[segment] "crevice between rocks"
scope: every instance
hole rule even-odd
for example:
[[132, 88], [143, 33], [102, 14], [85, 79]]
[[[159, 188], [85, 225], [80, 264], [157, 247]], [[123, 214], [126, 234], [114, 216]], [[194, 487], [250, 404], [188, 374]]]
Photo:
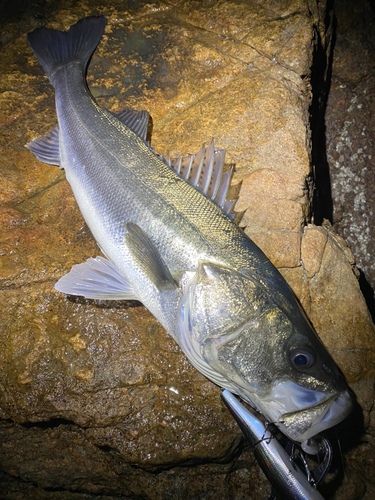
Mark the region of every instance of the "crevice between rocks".
[[374, 291], [370, 284], [366, 278], [362, 270], [358, 269], [359, 273], [359, 277], [358, 279], [360, 288], [364, 297], [370, 314], [373, 322], [375, 323], [375, 296]]
[[73, 421], [57, 417], [46, 421], [34, 422], [28, 422], [20, 423], [19, 425], [23, 427], [28, 429], [37, 428], [44, 430], [56, 428], [60, 426], [61, 425], [67, 426], [71, 426], [80, 427]]
[[[314, 33], [316, 37], [316, 42], [314, 50], [311, 71], [312, 100], [309, 111], [310, 119], [311, 141], [311, 155], [313, 178], [312, 209], [313, 222], [318, 226], [322, 225], [325, 218], [332, 223], [333, 219], [333, 209], [330, 174], [326, 148], [326, 138], [325, 115], [331, 81], [333, 51], [335, 39], [336, 21], [334, 16], [331, 22], [326, 20], [325, 26], [327, 27], [328, 23], [332, 23], [333, 38], [327, 55], [318, 27], [314, 25]], [[328, 1], [327, 12], [332, 12], [333, 7], [332, 1]]]
[[[199, 457], [175, 461], [153, 466], [144, 466], [140, 464], [126, 462], [123, 457], [121, 459], [127, 466], [134, 470], [140, 470], [149, 474], [156, 476], [164, 472], [179, 468], [196, 468], [204, 465], [215, 464], [227, 464], [234, 460], [238, 459], [246, 447], [248, 447], [243, 436], [239, 435], [233, 441], [229, 447], [223, 455], [211, 459], [207, 457], [199, 458]], [[90, 427], [81, 426], [70, 420], [62, 418], [56, 417], [46, 421], [34, 422], [26, 422], [20, 423], [10, 419], [6, 419], [5, 421], [12, 424], [16, 423], [21, 427], [28, 429], [35, 429], [46, 430], [58, 428], [60, 426], [73, 427], [84, 431]], [[121, 454], [118, 449], [109, 445], [100, 445], [93, 441], [88, 437], [88, 441], [98, 449], [107, 455], [115, 454], [121, 458]], [[69, 491], [62, 488], [55, 489], [53, 488], [41, 488], [47, 491]]]
[[[328, 30], [332, 22], [332, 38], [328, 55], [323, 44], [318, 27], [314, 25], [314, 31], [316, 38], [316, 43], [313, 55], [313, 60], [311, 71], [312, 100], [309, 111], [311, 136], [312, 188], [310, 195], [312, 199], [312, 220], [316, 226], [321, 226], [326, 219], [333, 225], [333, 202], [331, 184], [330, 168], [327, 157], [326, 130], [325, 117], [331, 83], [332, 67], [336, 37], [337, 22], [334, 14], [331, 20], [325, 19], [324, 27]], [[359, 285], [373, 321], [375, 322], [375, 300], [374, 291], [360, 268]], [[327, 7], [327, 17], [333, 10], [333, 1], [329, 0]]]
[[[38, 197], [53, 187], [61, 183], [62, 182], [67, 182], [66, 179], [65, 174], [62, 174], [62, 176], [57, 178], [57, 179], [50, 183], [37, 190], [29, 197], [25, 198], [21, 201], [12, 203], [10, 206], [17, 209], [22, 208], [23, 205]], [[52, 164], [50, 168], [53, 168]], [[55, 168], [60, 168], [56, 166], [55, 166]]]

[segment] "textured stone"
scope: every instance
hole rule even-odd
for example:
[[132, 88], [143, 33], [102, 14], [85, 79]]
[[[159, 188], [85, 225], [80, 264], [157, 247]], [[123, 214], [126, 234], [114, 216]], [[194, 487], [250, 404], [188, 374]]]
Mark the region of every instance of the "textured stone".
[[373, 4], [366, 0], [357, 1], [353, 10], [352, 2], [345, 0], [338, 0], [336, 8], [339, 26], [333, 61], [331, 89], [327, 106], [327, 153], [332, 183], [333, 213], [333, 222], [335, 230], [343, 235], [355, 255], [357, 264], [372, 289], [367, 290], [368, 301], [374, 316], [375, 310], [374, 290], [375, 286], [375, 227], [373, 222], [375, 213], [375, 176], [374, 172], [375, 142], [375, 97], [374, 60], [373, 56], [375, 48], [375, 15]]
[[304, 267], [309, 291], [310, 303], [309, 316], [323, 342], [330, 351], [345, 374], [349, 382], [355, 382], [362, 380], [374, 379], [375, 369], [374, 330], [369, 313], [353, 271], [354, 259], [344, 241], [328, 227], [317, 227], [310, 225], [305, 229], [302, 241], [302, 262]]
[[301, 249], [301, 257], [306, 275], [306, 277], [310, 279], [316, 275], [320, 271], [324, 252], [328, 237], [325, 231], [321, 228], [310, 226], [305, 232], [302, 242]]
[[[0, 239], [2, 258], [0, 270], [2, 314], [0, 326], [0, 441], [2, 445], [0, 482], [6, 499], [109, 498], [127, 497], [136, 499], [195, 498], [268, 499], [270, 488], [243, 442], [242, 434], [218, 398], [220, 390], [196, 371], [152, 316], [137, 302], [103, 302], [67, 298], [54, 290], [53, 284], [74, 265], [99, 252], [80, 214], [63, 171], [40, 163], [22, 145], [55, 126], [53, 91], [26, 42], [25, 33], [39, 25], [35, 18], [13, 25], [0, 59], [1, 190]], [[100, 104], [115, 112], [126, 107], [149, 110], [152, 117], [152, 143], [158, 152], [174, 155], [193, 153], [213, 136], [217, 147], [226, 149], [226, 162], [235, 165], [234, 184], [242, 182], [238, 210], [247, 209], [243, 221], [248, 233], [285, 275], [324, 341], [355, 388], [370, 426], [374, 352], [374, 332], [345, 244], [326, 227], [305, 226], [311, 212], [309, 195], [310, 157], [309, 107], [311, 101], [310, 72], [317, 33], [324, 33], [325, 3], [300, 0], [250, 2], [127, 2], [113, 1], [109, 7], [97, 2], [78, 2], [74, 8], [62, 2], [54, 16], [49, 16], [49, 26], [63, 30], [85, 15], [105, 14], [109, 21], [104, 38], [93, 56], [88, 73], [89, 87]], [[355, 480], [352, 474], [350, 484], [337, 491], [335, 483], [326, 487], [343, 499], [359, 498], [368, 480]], [[364, 469], [357, 440], [348, 456], [350, 470]]]

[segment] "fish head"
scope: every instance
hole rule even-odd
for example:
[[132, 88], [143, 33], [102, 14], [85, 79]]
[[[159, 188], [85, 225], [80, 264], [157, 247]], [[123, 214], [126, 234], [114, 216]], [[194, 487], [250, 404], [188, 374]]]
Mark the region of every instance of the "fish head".
[[268, 422], [275, 423], [281, 431], [294, 441], [302, 442], [343, 420], [352, 409], [352, 399], [345, 379], [316, 334], [290, 289], [282, 280], [277, 283], [268, 283], [247, 272], [241, 272], [212, 263], [200, 262], [197, 272], [184, 288], [179, 314], [178, 327], [178, 337], [182, 348], [194, 366], [217, 384], [239, 395], [262, 414]]

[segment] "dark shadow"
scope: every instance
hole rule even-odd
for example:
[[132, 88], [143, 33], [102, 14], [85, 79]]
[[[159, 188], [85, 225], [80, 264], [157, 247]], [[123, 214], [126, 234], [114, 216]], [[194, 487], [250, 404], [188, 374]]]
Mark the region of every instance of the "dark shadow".
[[137, 307], [143, 307], [142, 303], [136, 300], [106, 300], [92, 299], [88, 299], [82, 296], [66, 295], [67, 299], [71, 302], [78, 304], [85, 305], [93, 305], [98, 308], [105, 309], [127, 309]]
[[[329, 167], [326, 150], [326, 138], [325, 115], [330, 87], [331, 82], [333, 51], [336, 39], [336, 18], [334, 15], [333, 22], [333, 37], [329, 55], [327, 58], [326, 50], [322, 43], [318, 30], [316, 29], [317, 41], [313, 56], [313, 62], [311, 70], [312, 102], [310, 108], [310, 121], [312, 150], [313, 182], [314, 188], [312, 199], [312, 210], [313, 220], [316, 225], [321, 225], [324, 219], [328, 219], [332, 224], [333, 214], [333, 206], [331, 190], [331, 184]], [[333, 8], [333, 0], [327, 1], [327, 16], [329, 16]], [[329, 25], [328, 17], [324, 22]]]
[[51, 419], [46, 421], [36, 422], [27, 422], [20, 424], [22, 427], [27, 428], [52, 429], [53, 428], [59, 427], [61, 425], [68, 426], [72, 425], [77, 426], [74, 422], [66, 419], [60, 418], [53, 418]]
[[373, 289], [367, 280], [362, 270], [359, 269], [360, 274], [359, 278], [359, 282], [360, 288], [364, 297], [368, 308], [372, 318], [373, 322], [375, 322], [375, 294]]
[[151, 146], [151, 141], [153, 130], [154, 125], [153, 120], [153, 119], [150, 114], [149, 116], [149, 120], [147, 130], [146, 140]]
[[55, 11], [56, 11], [60, 4], [60, 0], [33, 0], [29, 1], [21, 0], [13, 0], [11, 1], [4, 1], [0, 2], [0, 24], [5, 24], [10, 21], [17, 21], [23, 18], [30, 18], [30, 17], [41, 20], [46, 20]]
[[332, 462], [327, 478], [322, 483], [319, 489], [324, 498], [333, 498], [335, 493], [344, 480], [346, 470], [345, 456], [349, 451], [358, 447], [363, 440], [365, 431], [364, 422], [363, 411], [360, 405], [356, 402], [354, 408], [348, 417], [342, 422], [336, 426], [324, 432], [324, 436], [330, 441], [332, 448], [333, 455]]

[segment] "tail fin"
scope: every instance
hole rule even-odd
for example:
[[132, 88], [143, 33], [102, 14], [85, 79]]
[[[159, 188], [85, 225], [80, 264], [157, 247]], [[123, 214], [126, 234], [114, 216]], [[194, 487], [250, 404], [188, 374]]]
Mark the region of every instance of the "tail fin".
[[98, 44], [103, 33], [107, 20], [103, 15], [98, 17], [89, 17], [81, 19], [66, 32], [58, 31], [42, 27], [35, 30], [27, 36], [29, 44], [35, 55], [53, 85], [53, 75], [56, 69], [72, 61], [80, 61], [82, 65], [82, 71], [84, 72], [89, 59]]

